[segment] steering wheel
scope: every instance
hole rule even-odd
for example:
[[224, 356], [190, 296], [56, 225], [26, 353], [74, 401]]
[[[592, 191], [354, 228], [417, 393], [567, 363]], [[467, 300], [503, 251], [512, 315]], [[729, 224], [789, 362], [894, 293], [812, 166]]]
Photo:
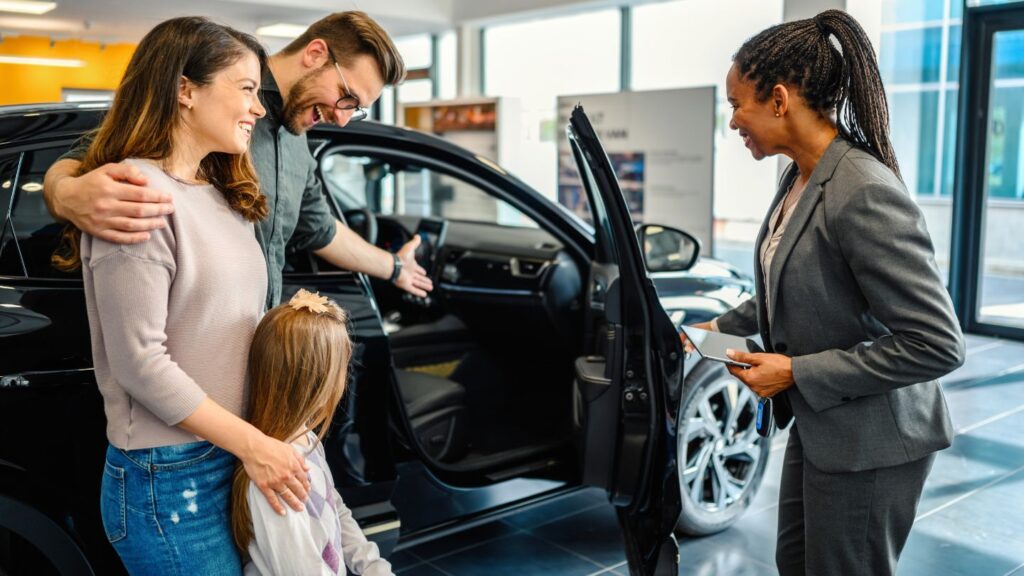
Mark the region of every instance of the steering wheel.
[[375, 214], [365, 207], [345, 211], [343, 215], [348, 226], [370, 244], [375, 245], [377, 240], [378, 232], [378, 226]]

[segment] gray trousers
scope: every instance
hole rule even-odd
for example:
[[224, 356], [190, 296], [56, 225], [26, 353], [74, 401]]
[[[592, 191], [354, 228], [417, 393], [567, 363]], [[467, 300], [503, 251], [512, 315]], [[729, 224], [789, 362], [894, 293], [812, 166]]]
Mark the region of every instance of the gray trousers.
[[859, 575], [882, 576], [894, 574], [898, 560], [913, 524], [924, 483], [934, 461], [935, 454], [899, 466], [845, 473], [824, 473], [805, 459], [798, 430], [795, 423], [791, 430], [784, 461], [780, 491], [776, 563], [781, 576], [840, 576]]

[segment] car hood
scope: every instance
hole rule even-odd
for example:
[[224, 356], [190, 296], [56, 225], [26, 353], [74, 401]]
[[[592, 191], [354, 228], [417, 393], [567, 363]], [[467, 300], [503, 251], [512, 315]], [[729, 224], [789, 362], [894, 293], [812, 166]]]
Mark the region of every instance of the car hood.
[[707, 321], [728, 311], [754, 295], [754, 281], [725, 262], [707, 258], [702, 258], [687, 272], [660, 273], [650, 274], [651, 279], [657, 290], [661, 304], [676, 326]]

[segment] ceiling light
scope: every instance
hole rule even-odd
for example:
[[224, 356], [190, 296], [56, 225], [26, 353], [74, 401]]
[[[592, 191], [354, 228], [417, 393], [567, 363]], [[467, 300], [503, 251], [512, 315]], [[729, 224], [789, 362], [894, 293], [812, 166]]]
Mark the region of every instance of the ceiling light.
[[306, 31], [307, 26], [295, 24], [281, 23], [258, 27], [255, 33], [260, 36], [284, 38], [296, 38]]
[[54, 18], [48, 18], [41, 16], [16, 16], [0, 15], [0, 30], [11, 31], [38, 31], [44, 33], [43, 35], [50, 36], [58, 32], [77, 34], [88, 31], [83, 21], [77, 20]]
[[17, 13], [38, 15], [46, 13], [56, 8], [57, 2], [47, 2], [28, 0], [0, 0], [0, 12], [10, 12]]
[[86, 66], [85, 61], [74, 59], [63, 59], [35, 57], [28, 57], [4, 55], [0, 55], [0, 64], [31, 65], [78, 68]]

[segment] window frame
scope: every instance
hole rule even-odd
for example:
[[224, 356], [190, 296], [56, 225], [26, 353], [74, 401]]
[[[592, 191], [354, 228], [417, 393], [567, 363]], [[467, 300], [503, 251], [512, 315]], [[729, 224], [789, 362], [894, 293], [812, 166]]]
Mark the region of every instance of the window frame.
[[[503, 202], [516, 210], [535, 224], [535, 228], [547, 231], [558, 237], [563, 236], [554, 230], [558, 226], [548, 226], [539, 218], [498, 187], [467, 170], [463, 170], [441, 161], [424, 155], [367, 145], [341, 143], [331, 146], [325, 147], [317, 159], [318, 167], [330, 202], [336, 204], [336, 208], [340, 213], [350, 209], [361, 209], [367, 206], [344, 206], [335, 195], [334, 184], [328, 185], [327, 178], [323, 176], [323, 163], [326, 158], [338, 153], [349, 157], [360, 156], [392, 162], [409, 164], [454, 178], [472, 186], [493, 199]], [[515, 226], [494, 221], [472, 220], [435, 215], [428, 216], [456, 222], [464, 222], [514, 228], [530, 228], [522, 226]], [[395, 213], [382, 216], [415, 217], [420, 216]], [[351, 198], [351, 194], [339, 190], [338, 195]]]
[[[8, 149], [0, 150], [0, 157], [4, 157], [18, 155], [17, 171], [12, 181], [13, 194], [5, 218], [9, 215], [14, 234], [17, 239], [17, 222], [13, 213], [15, 207], [18, 203], [19, 194], [26, 194], [20, 188], [26, 167], [25, 162], [25, 155], [48, 150], [59, 151], [54, 163], [65, 153], [73, 149], [85, 134], [74, 134], [72, 138], [63, 138], [58, 140], [42, 141], [37, 140], [14, 146]], [[0, 271], [0, 278], [19, 279], [30, 280], [34, 283], [55, 283], [62, 286], [83, 286], [83, 279], [79, 268], [71, 277], [42, 276], [29, 272], [35, 266], [30, 266], [24, 251], [18, 242], [19, 257], [24, 275], [18, 276], [5, 275]], [[61, 223], [55, 218], [51, 216], [54, 223]]]
[[[3, 234], [8, 234], [6, 223], [10, 221], [10, 232], [13, 236], [21, 268], [20, 275], [10, 275], [0, 270], [0, 278], [7, 280], [30, 280], [33, 284], [44, 283], [53, 283], [63, 287], [79, 287], [84, 283], [80, 271], [75, 272], [74, 276], [66, 277], [43, 276], [30, 272], [36, 267], [31, 265], [18, 238], [18, 223], [14, 213], [16, 207], [20, 201], [20, 195], [28, 193], [20, 189], [24, 178], [26, 155], [48, 150], [59, 151], [57, 158], [75, 147], [83, 134], [75, 134], [73, 138], [47, 141], [31, 141], [0, 150], [0, 160], [16, 156], [15, 173], [11, 179], [12, 193], [8, 206], [3, 207], [4, 221], [0, 224]], [[51, 216], [54, 223], [59, 223], [59, 221]]]
[[[18, 193], [25, 151], [10, 154], [10, 157], [18, 156], [12, 164], [14, 168], [13, 175], [9, 178], [10, 186], [10, 198], [4, 210], [3, 222], [0, 226], [0, 258], [8, 246], [4, 240], [10, 232], [22, 273], [21, 278], [28, 278], [29, 276], [23, 252], [21, 250], [13, 215], [13, 211]], [[0, 269], [0, 277], [20, 277], [7, 275]], [[4, 174], [0, 172], [0, 182], [4, 182]], [[0, 156], [0, 164], [6, 158]]]

